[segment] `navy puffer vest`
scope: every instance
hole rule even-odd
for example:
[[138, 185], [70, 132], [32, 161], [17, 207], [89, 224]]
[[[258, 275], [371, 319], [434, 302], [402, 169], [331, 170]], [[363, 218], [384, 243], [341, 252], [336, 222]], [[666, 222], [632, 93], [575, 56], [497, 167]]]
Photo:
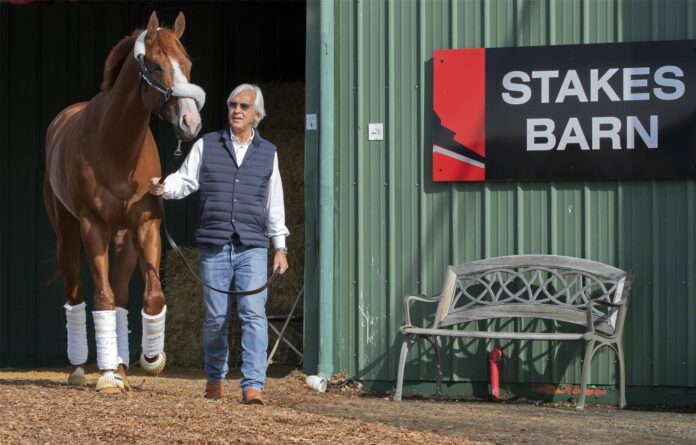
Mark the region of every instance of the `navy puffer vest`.
[[240, 168], [238, 167], [230, 134], [230, 130], [228, 126], [222, 131], [208, 133], [203, 136], [204, 143], [199, 178], [199, 228], [194, 232], [198, 246], [220, 246], [229, 242], [233, 234], [237, 233], [242, 244], [255, 247], [268, 247], [268, 239], [265, 234], [266, 230], [266, 199], [269, 180], [273, 170], [276, 147], [261, 137], [257, 129]]

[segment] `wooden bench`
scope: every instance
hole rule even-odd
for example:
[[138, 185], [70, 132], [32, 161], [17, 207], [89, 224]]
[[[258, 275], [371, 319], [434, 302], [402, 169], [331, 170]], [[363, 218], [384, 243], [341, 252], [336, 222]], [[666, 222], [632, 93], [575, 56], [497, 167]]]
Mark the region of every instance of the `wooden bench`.
[[[576, 409], [584, 409], [586, 389], [592, 357], [603, 346], [608, 346], [615, 351], [619, 369], [617, 375], [620, 391], [619, 408], [625, 407], [625, 380], [622, 334], [632, 279], [632, 275], [609, 265], [578, 258], [548, 255], [520, 255], [494, 258], [448, 267], [441, 295], [432, 298], [416, 295], [407, 295], [404, 299], [404, 325], [400, 327], [403, 339], [398, 368], [397, 382], [394, 400], [401, 400], [405, 365], [408, 352], [417, 338], [425, 338], [433, 344], [437, 357], [437, 397], [442, 398], [442, 337], [456, 337], [509, 340], [585, 341], [585, 353], [581, 377], [581, 389]], [[495, 331], [495, 323], [487, 323], [488, 330], [477, 330], [475, 321], [517, 318], [555, 320], [560, 332], [516, 332], [513, 327], [521, 323], [505, 323], [505, 330]], [[437, 304], [434, 323], [431, 328], [412, 326], [411, 321], [411, 306], [414, 301]], [[563, 332], [564, 323], [585, 327], [574, 332]]]

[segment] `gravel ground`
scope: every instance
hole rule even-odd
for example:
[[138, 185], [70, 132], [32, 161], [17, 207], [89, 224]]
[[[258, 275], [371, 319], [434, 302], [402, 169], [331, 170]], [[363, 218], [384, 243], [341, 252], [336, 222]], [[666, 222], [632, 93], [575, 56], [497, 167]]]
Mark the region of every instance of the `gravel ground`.
[[444, 402], [410, 399], [399, 403], [362, 391], [359, 384], [338, 380], [323, 394], [312, 391], [304, 383], [304, 373], [281, 368], [271, 369], [266, 390], [267, 403], [263, 406], [246, 406], [239, 403], [239, 375], [233, 374], [225, 383], [225, 401], [212, 402], [201, 397], [205, 381], [201, 371], [168, 369], [158, 378], [146, 377], [135, 367], [129, 379], [134, 389], [125, 395], [102, 395], [93, 391], [98, 373], [88, 368], [88, 386], [81, 388], [67, 386], [67, 368], [55, 370], [0, 370], [0, 444], [91, 444], [95, 443], [162, 444], [220, 444], [225, 443], [272, 444], [382, 444], [561, 443], [615, 443], [638, 444], [696, 443], [696, 413], [620, 410], [614, 407], [591, 405], [582, 413], [567, 404]]

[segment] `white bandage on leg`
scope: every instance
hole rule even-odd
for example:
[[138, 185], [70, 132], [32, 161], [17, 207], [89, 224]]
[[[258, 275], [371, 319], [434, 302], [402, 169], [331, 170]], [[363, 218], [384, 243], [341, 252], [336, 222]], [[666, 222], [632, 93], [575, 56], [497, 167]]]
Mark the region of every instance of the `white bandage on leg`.
[[164, 349], [165, 330], [166, 310], [166, 304], [160, 314], [152, 316], [148, 315], [144, 311], [141, 311], [142, 317], [142, 351], [145, 356], [150, 358], [157, 357]]
[[123, 364], [126, 368], [129, 367], [129, 345], [128, 314], [128, 310], [120, 307], [116, 307], [116, 329], [117, 339], [118, 361], [119, 364]]
[[116, 370], [118, 367], [118, 356], [116, 326], [116, 310], [109, 311], [93, 311], [94, 324], [95, 328], [95, 336], [97, 351], [97, 365], [100, 370]]
[[66, 312], [67, 344], [67, 352], [69, 360], [72, 365], [82, 365], [87, 362], [88, 354], [88, 349], [86, 329], [86, 304], [83, 302], [77, 305], [71, 307], [67, 302], [64, 306]]

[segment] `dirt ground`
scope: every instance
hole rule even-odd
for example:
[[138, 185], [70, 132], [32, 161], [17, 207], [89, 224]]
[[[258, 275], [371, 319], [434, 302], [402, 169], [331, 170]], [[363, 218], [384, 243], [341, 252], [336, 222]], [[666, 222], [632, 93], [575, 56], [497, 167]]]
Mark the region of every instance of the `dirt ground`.
[[417, 400], [413, 399], [397, 402], [363, 391], [358, 384], [336, 378], [325, 394], [312, 391], [304, 383], [304, 373], [279, 367], [270, 369], [266, 392], [267, 403], [263, 406], [246, 406], [239, 403], [239, 375], [232, 375], [225, 383], [225, 401], [212, 402], [201, 397], [205, 380], [201, 371], [168, 369], [159, 378], [145, 377], [136, 367], [132, 370], [130, 380], [133, 390], [125, 395], [100, 395], [93, 390], [98, 375], [94, 369], [88, 369], [89, 386], [80, 389], [66, 385], [67, 369], [31, 371], [0, 369], [0, 444], [91, 444], [95, 443], [162, 444], [212, 444], [235, 443], [260, 444], [463, 444], [490, 443], [502, 444], [611, 443], [640, 444], [696, 443], [696, 413], [620, 410], [612, 406], [589, 405], [585, 412], [576, 412], [570, 404], [507, 403]]

